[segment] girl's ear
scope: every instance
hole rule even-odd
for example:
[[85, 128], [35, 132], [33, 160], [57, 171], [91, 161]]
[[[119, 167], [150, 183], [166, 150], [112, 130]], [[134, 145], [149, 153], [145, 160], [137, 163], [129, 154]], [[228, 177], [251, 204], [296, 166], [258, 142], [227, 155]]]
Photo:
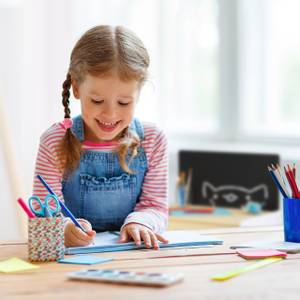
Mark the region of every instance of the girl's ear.
[[78, 84], [76, 80], [72, 79], [71, 83], [74, 97], [77, 99], [79, 99], [79, 88]]

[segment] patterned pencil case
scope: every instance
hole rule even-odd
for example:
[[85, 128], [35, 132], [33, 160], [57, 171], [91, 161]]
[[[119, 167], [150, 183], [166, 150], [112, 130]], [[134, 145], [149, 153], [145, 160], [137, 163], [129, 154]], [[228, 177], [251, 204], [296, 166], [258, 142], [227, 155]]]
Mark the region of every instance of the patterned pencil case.
[[49, 261], [54, 261], [58, 259], [63, 258], [65, 249], [64, 244], [64, 222], [62, 217], [53, 217], [49, 218], [35, 218], [29, 219], [28, 230], [28, 257], [30, 261], [40, 261], [44, 262]]

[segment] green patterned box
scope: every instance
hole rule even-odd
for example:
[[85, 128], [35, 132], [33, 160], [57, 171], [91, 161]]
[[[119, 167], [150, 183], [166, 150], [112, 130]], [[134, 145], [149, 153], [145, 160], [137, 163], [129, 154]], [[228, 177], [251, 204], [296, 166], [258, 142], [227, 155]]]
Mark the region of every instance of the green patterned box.
[[52, 217], [50, 218], [35, 218], [29, 219], [28, 230], [28, 257], [30, 261], [54, 261], [58, 259], [63, 258], [65, 249], [64, 244], [64, 222], [62, 217]]

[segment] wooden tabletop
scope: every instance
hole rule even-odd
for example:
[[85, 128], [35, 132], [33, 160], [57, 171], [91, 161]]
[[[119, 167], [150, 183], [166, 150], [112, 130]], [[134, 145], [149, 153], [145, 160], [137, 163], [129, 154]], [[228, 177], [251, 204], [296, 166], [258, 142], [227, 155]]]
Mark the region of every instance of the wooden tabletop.
[[[223, 282], [216, 282], [209, 279], [214, 275], [252, 263], [238, 256], [229, 248], [232, 244], [255, 240], [263, 240], [268, 239], [283, 240], [282, 227], [263, 227], [255, 228], [234, 228], [202, 230], [203, 234], [212, 235], [224, 239], [224, 245], [202, 248], [195, 248], [163, 249], [158, 251], [150, 250], [141, 250], [95, 254], [115, 258], [111, 262], [89, 266], [84, 266], [53, 263], [39, 263], [40, 268], [35, 270], [8, 274], [0, 273], [0, 299], [62, 299], [66, 300], [81, 299], [87, 300], [92, 299], [133, 299], [146, 300], [161, 299], [165, 300], [170, 299], [174, 300], [179, 299], [209, 299], [213, 300], [224, 299], [232, 300], [251, 299], [300, 299], [300, 254], [289, 254], [287, 259], [247, 273]], [[135, 271], [164, 272], [178, 272], [184, 274], [184, 281], [178, 284], [164, 288], [72, 281], [66, 279], [65, 273], [86, 268], [100, 269], [107, 268]], [[27, 261], [27, 245], [23, 242], [9, 242], [1, 241], [0, 246], [0, 261], [15, 256]]]

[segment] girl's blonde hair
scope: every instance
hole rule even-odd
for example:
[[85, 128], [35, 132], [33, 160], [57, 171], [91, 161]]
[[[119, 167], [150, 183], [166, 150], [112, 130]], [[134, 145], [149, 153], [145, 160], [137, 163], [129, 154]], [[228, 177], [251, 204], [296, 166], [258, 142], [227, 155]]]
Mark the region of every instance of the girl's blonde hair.
[[[70, 64], [66, 79], [63, 84], [62, 99], [62, 103], [64, 107], [64, 118], [71, 118], [69, 105], [70, 89], [72, 80], [75, 80], [78, 85], [83, 82], [87, 74], [92, 76], [103, 77], [117, 74], [121, 81], [127, 81], [136, 80], [141, 87], [148, 77], [149, 57], [148, 53], [141, 40], [131, 31], [121, 26], [114, 27], [102, 25], [90, 29], [79, 39], [72, 51], [70, 60]], [[62, 171], [73, 172], [78, 166], [82, 150], [80, 141], [76, 138], [70, 129], [67, 129], [66, 133], [58, 147], [59, 158], [59, 166]], [[132, 159], [136, 154], [140, 141], [137, 135], [126, 127], [123, 133], [119, 148], [119, 155], [121, 167], [128, 173], [132, 173], [126, 162], [126, 156], [129, 150], [131, 150]]]

